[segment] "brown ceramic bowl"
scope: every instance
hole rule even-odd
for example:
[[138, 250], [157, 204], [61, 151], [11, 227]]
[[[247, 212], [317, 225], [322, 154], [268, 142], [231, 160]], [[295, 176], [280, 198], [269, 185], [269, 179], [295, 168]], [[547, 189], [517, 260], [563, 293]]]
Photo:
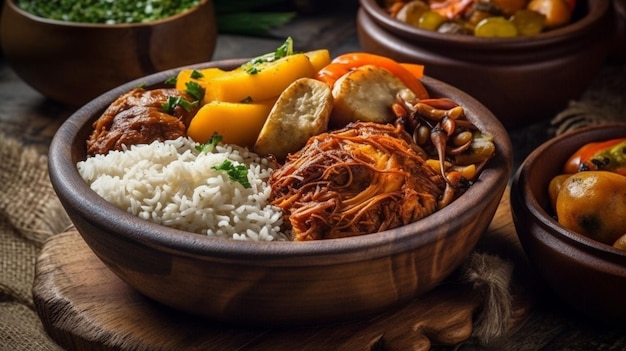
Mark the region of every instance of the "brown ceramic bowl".
[[212, 58], [217, 36], [217, 30], [212, 0], [205, 0], [193, 9], [165, 19], [141, 24], [118, 24], [114, 25], [65, 22], [41, 18], [24, 11], [17, 6], [15, 0], [5, 0], [2, 13], [0, 39], [5, 58], [11, 67], [25, 82], [48, 98], [69, 105], [80, 106], [107, 91], [131, 80], [168, 69], [208, 61]]
[[488, 107], [507, 127], [519, 127], [551, 117], [567, 105], [568, 101], [579, 96], [591, 82], [607, 58], [613, 17], [610, 12], [610, 0], [578, 0], [575, 22], [567, 26], [531, 37], [507, 38], [483, 38], [471, 36], [446, 34], [420, 29], [394, 19], [387, 15], [376, 0], [360, 0], [361, 5], [357, 18], [359, 40], [364, 50], [388, 56], [400, 61], [424, 64], [426, 74], [450, 84], [468, 93]]
[[[472, 250], [482, 233], [488, 228], [511, 174], [512, 150], [509, 138], [501, 123], [482, 105], [466, 94], [448, 85], [427, 77], [422, 80], [432, 95], [449, 97], [464, 106], [469, 120], [494, 137], [497, 151], [474, 185], [452, 204], [422, 220], [403, 227], [379, 233], [357, 237], [309, 242], [247, 242], [212, 238], [169, 228], [145, 221], [113, 206], [95, 193], [78, 174], [76, 163], [86, 158], [85, 142], [92, 129], [92, 123], [115, 98], [139, 84], [154, 87], [177, 73], [174, 69], [128, 83], [99, 97], [80, 109], [60, 127], [50, 146], [49, 167], [51, 181], [61, 201], [80, 234], [95, 253], [118, 276], [141, 293], [172, 308], [222, 321], [260, 325], [292, 325], [333, 322], [377, 313], [406, 302], [432, 289], [459, 266]], [[218, 66], [229, 70], [242, 61], [209, 63], [196, 68]]]
[[598, 242], [560, 226], [551, 214], [548, 196], [548, 185], [552, 177], [560, 173], [560, 169], [570, 155], [582, 145], [591, 142], [626, 136], [626, 124], [616, 124], [583, 129], [559, 136], [546, 142], [529, 155], [515, 174], [511, 188], [511, 205], [514, 223], [520, 240], [531, 262], [540, 276], [555, 295], [576, 311], [589, 317], [601, 320], [626, 320], [626, 252]]

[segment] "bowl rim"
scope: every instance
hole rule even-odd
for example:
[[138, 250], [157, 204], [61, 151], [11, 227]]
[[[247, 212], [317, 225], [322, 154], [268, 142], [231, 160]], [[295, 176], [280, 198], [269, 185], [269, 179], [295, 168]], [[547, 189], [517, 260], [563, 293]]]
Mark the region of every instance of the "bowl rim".
[[467, 35], [453, 35], [422, 29], [394, 19], [385, 12], [376, 0], [359, 0], [361, 7], [373, 20], [386, 30], [408, 39], [417, 40], [435, 45], [455, 45], [475, 50], [522, 50], [526, 48], [533, 48], [539, 45], [549, 46], [561, 41], [574, 40], [586, 32], [590, 25], [599, 21], [608, 12], [610, 5], [610, 0], [587, 0], [589, 4], [594, 4], [583, 17], [574, 22], [564, 26], [532, 36], [523, 36], [512, 38], [486, 38]]
[[[618, 129], [626, 132], [626, 123], [611, 123], [607, 124], [583, 127], [562, 134], [548, 140], [535, 149], [529, 154], [515, 173], [512, 184], [511, 191], [515, 192], [515, 195], [521, 199], [521, 204], [528, 213], [544, 228], [547, 233], [556, 238], [572, 244], [576, 247], [581, 248], [593, 253], [601, 253], [608, 256], [610, 260], [616, 259], [623, 261], [626, 257], [626, 251], [618, 249], [561, 226], [555, 218], [550, 215], [547, 211], [539, 202], [530, 189], [528, 178], [532, 170], [532, 165], [540, 156], [550, 152], [550, 150], [565, 142], [577, 138], [585, 137], [586, 142], [606, 140], [606, 137], [594, 136], [597, 131]], [[526, 234], [518, 230], [518, 236]]]
[[[233, 260], [253, 260], [267, 264], [296, 266], [300, 264], [311, 266], [311, 260], [305, 257], [317, 256], [324, 257], [315, 264], [324, 265], [374, 259], [413, 250], [417, 243], [430, 243], [441, 239], [441, 234], [429, 229], [438, 226], [451, 227], [449, 213], [460, 213], [467, 218], [471, 216], [458, 210], [476, 207], [475, 202], [482, 201], [489, 203], [497, 197], [498, 203], [511, 175], [513, 158], [511, 142], [502, 124], [486, 107], [464, 92], [445, 83], [429, 77], [422, 78], [428, 89], [450, 90], [452, 97], [468, 105], [466, 111], [470, 116], [485, 115], [475, 122], [480, 129], [495, 136], [500, 134], [500, 139], [495, 139], [496, 152], [489, 165], [481, 173], [477, 181], [461, 196], [466, 200], [453, 202], [445, 208], [430, 215], [427, 221], [417, 221], [406, 226], [382, 232], [355, 237], [304, 242], [276, 242], [244, 241], [204, 236], [167, 227], [141, 219], [111, 204], [94, 192], [80, 176], [75, 166], [78, 160], [73, 159], [72, 152], [75, 144], [81, 129], [90, 128], [92, 122], [113, 100], [129, 90], [140, 85], [152, 86], [173, 76], [182, 68], [235, 67], [247, 59], [215, 61], [172, 69], [154, 74], [129, 82], [106, 93], [88, 103], [78, 110], [61, 125], [52, 140], [49, 151], [48, 166], [51, 182], [59, 197], [68, 203], [70, 208], [76, 208], [95, 226], [108, 231], [115, 231], [121, 227], [125, 229], [122, 235], [126, 239], [181, 256], [193, 256], [201, 259], [210, 251], [212, 259]], [[112, 213], [116, 218], [115, 223], [109, 219]], [[69, 164], [75, 164], [70, 170], [64, 168]], [[455, 235], [450, 229], [445, 236]], [[503, 191], [485, 191], [485, 189], [499, 189]], [[71, 218], [73, 210], [68, 209]], [[454, 224], [459, 229], [461, 224]]]
[[123, 23], [108, 24], [102, 23], [78, 22], [66, 21], [41, 17], [24, 10], [17, 5], [16, 0], [5, 0], [5, 6], [9, 7], [14, 12], [33, 22], [38, 22], [50, 25], [72, 28], [115, 28], [128, 28], [149, 27], [173, 21], [195, 12], [208, 5], [212, 5], [209, 0], [199, 0], [199, 4], [195, 6], [167, 17], [147, 22]]

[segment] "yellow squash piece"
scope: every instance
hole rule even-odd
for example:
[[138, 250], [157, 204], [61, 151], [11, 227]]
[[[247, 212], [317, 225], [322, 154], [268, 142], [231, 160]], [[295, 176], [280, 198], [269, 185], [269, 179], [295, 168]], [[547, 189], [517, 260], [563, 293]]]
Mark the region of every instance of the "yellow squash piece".
[[222, 136], [222, 143], [234, 144], [246, 147], [252, 147], [256, 140], [275, 101], [276, 100], [268, 100], [257, 103], [237, 103], [214, 101], [202, 106], [190, 123], [187, 133], [194, 141], [201, 143], [206, 143], [215, 132]]
[[[183, 92], [187, 89], [187, 83], [192, 82], [198, 83], [201, 86], [206, 89], [210, 81], [215, 77], [222, 75], [227, 72], [223, 70], [218, 68], [208, 68], [199, 70], [189, 69], [182, 69], [178, 74], [176, 80], [176, 89]], [[194, 70], [196, 75], [200, 75], [199, 77], [193, 78], [192, 77], [194, 74]]]
[[263, 63], [256, 66], [257, 73], [252, 74], [243, 69], [236, 69], [214, 77], [210, 81], [206, 88], [206, 91], [203, 103], [208, 103], [212, 101], [231, 102], [235, 103], [246, 101], [250, 101], [254, 102], [275, 99], [292, 83], [299, 78], [310, 77], [315, 73], [315, 69], [309, 58], [305, 53], [287, 56], [272, 62]]
[[329, 51], [326, 49], [321, 49], [317, 50], [314, 50], [304, 53], [308, 57], [316, 72], [331, 63], [331, 59]]

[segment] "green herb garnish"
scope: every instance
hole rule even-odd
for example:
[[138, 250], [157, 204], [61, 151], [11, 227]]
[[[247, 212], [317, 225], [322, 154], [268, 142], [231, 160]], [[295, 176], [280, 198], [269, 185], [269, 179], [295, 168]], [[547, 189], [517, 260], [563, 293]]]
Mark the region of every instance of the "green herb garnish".
[[194, 99], [198, 100], [202, 100], [205, 94], [205, 90], [202, 86], [195, 82], [190, 81], [185, 84], [186, 88], [185, 92], [192, 96]]
[[248, 170], [246, 166], [242, 165], [234, 165], [229, 159], [225, 159], [222, 164], [213, 167], [213, 169], [225, 171], [228, 175], [231, 180], [239, 183], [245, 188], [251, 188], [247, 175], [248, 175]]
[[198, 79], [204, 77], [204, 76], [200, 71], [193, 69], [195, 70], [192, 70], [190, 77], [194, 79]]
[[167, 78], [164, 82], [164, 84], [171, 85], [175, 85], [177, 82], [177, 77], [175, 76]]
[[205, 152], [207, 153], [212, 152], [217, 144], [221, 141], [223, 137], [219, 134], [218, 133], [214, 133], [211, 137], [206, 143], [199, 145], [198, 145], [194, 148], [201, 153]]
[[293, 55], [293, 39], [289, 36], [284, 43], [280, 46], [273, 52], [262, 55], [255, 58], [245, 63], [241, 66], [243, 70], [250, 74], [255, 74], [259, 73], [261, 69], [261, 65], [265, 63], [272, 62], [287, 56]]
[[289, 36], [284, 43], [276, 49], [275, 53], [274, 54], [274, 59], [272, 60], [271, 61], [284, 57], [291, 55], [294, 53], [293, 48], [293, 39]]
[[188, 112], [194, 107], [196, 107], [199, 103], [199, 101], [190, 102], [187, 100], [179, 96], [169, 96], [166, 102], [162, 106], [162, 110], [168, 114], [172, 114], [177, 106], [180, 106]]

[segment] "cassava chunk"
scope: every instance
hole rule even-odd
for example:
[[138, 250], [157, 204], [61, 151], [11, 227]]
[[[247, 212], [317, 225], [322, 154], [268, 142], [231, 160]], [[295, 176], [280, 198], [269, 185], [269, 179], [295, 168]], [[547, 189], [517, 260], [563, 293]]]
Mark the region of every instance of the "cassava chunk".
[[390, 106], [396, 101], [396, 94], [402, 90], [407, 90], [406, 85], [397, 77], [385, 69], [372, 65], [364, 65], [342, 76], [335, 82], [332, 92], [334, 99], [334, 106], [330, 121], [331, 128], [342, 128], [350, 122], [363, 121], [381, 123], [392, 123], [395, 119]]
[[280, 96], [270, 112], [256, 141], [254, 151], [262, 156], [272, 155], [281, 161], [289, 154], [302, 148], [310, 137], [326, 131], [330, 114], [332, 110], [333, 100], [330, 89], [326, 84], [312, 78], [301, 78], [292, 83]]

